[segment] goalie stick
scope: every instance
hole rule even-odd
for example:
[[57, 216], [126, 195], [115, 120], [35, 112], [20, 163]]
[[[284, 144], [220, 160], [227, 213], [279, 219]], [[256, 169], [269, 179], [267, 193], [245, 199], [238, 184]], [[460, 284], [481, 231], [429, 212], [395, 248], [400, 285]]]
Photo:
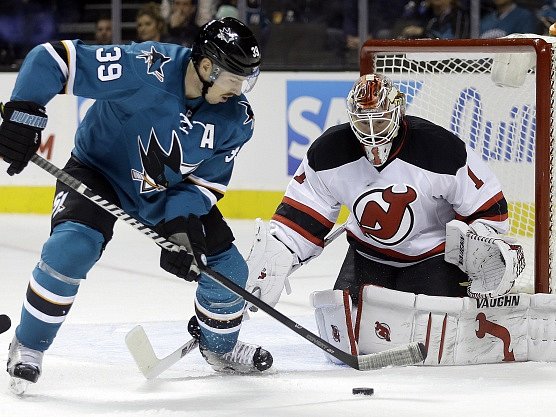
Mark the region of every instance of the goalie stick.
[[[207, 277], [220, 284], [260, 309], [322, 350], [335, 357], [347, 365], [358, 370], [366, 370], [377, 369], [388, 366], [401, 366], [415, 364], [423, 361], [426, 357], [426, 351], [424, 345], [418, 341], [389, 350], [372, 354], [362, 355], [354, 355], [340, 350], [270, 306], [229, 279], [207, 267], [196, 265], [195, 258], [192, 266], [195, 272], [201, 272]], [[83, 183], [35, 153], [30, 160], [65, 184], [116, 217], [149, 237], [159, 246], [167, 250], [178, 252], [183, 249], [192, 254], [192, 249], [189, 244], [185, 247], [178, 246], [158, 234], [150, 228], [132, 217], [116, 205], [107, 201], [95, 193]]]

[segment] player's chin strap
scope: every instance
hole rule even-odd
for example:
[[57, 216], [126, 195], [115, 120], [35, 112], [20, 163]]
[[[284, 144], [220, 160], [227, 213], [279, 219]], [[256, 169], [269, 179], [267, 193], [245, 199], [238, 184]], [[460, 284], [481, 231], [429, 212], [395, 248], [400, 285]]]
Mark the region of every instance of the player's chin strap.
[[494, 230], [483, 223], [475, 221], [471, 226], [457, 220], [451, 220], [446, 226], [445, 261], [457, 265], [462, 271], [468, 274], [470, 285], [468, 289], [468, 295], [474, 298], [497, 297], [508, 293], [525, 267], [525, 260], [522, 247], [515, 243], [514, 239], [496, 234]]
[[203, 84], [202, 93], [203, 100], [208, 92], [208, 89], [214, 85], [214, 80], [210, 81], [205, 81], [201, 75], [199, 71], [197, 63], [193, 63], [194, 68], [199, 79], [202, 83]]
[[[192, 266], [205, 276], [216, 282], [266, 313], [302, 337], [354, 369], [361, 370], [377, 369], [389, 366], [403, 366], [422, 362], [426, 357], [426, 351], [423, 343], [412, 343], [375, 354], [363, 355], [350, 354], [339, 349], [305, 328], [270, 306], [223, 275], [205, 266], [198, 266], [194, 257]], [[159, 235], [152, 229], [135, 219], [120, 208], [96, 194], [83, 183], [35, 153], [31, 158], [31, 161], [86, 198], [114, 216], [131, 226], [150, 238], [159, 246], [170, 251], [186, 251], [193, 255], [193, 248], [179, 246]]]

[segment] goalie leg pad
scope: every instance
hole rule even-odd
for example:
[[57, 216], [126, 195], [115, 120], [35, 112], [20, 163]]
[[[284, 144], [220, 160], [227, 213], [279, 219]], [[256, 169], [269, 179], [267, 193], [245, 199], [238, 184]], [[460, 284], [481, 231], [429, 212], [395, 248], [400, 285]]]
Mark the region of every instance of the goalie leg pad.
[[500, 297], [483, 299], [464, 298], [463, 310], [461, 314], [458, 332], [458, 346], [455, 364], [459, 365], [521, 361], [527, 360], [528, 311], [530, 303], [530, 294], [512, 294]]
[[[316, 322], [320, 337], [339, 349], [354, 355], [358, 354], [358, 349], [353, 329], [352, 318], [352, 305], [351, 298], [348, 291], [336, 290], [314, 291], [310, 296], [310, 301], [315, 310], [315, 314]], [[336, 358], [326, 353], [325, 356], [333, 363], [344, 364]]]
[[[526, 294], [513, 294], [495, 298], [482, 299], [417, 295], [373, 286], [366, 286], [361, 294], [356, 324], [356, 338], [360, 354], [374, 353], [409, 342], [423, 342], [428, 351], [424, 365], [463, 365], [527, 360], [527, 336], [531, 329], [528, 325], [529, 305], [530, 296]], [[551, 360], [555, 354], [549, 354], [549, 349], [554, 347], [554, 329], [547, 335], [542, 323], [535, 326], [543, 342], [537, 342], [538, 359]], [[556, 329], [556, 301], [550, 299], [556, 296], [548, 295], [547, 301], [539, 296], [538, 309], [545, 309], [544, 313], [538, 313], [537, 317], [552, 317], [552, 325]]]
[[552, 294], [536, 294], [531, 297], [529, 313], [528, 329], [529, 333], [528, 344], [528, 359], [535, 361], [543, 361], [556, 362], [556, 295]]
[[427, 350], [427, 357], [424, 363], [426, 365], [453, 365], [455, 361], [457, 343], [458, 327], [458, 323], [463, 304], [462, 298], [456, 297], [445, 297], [437, 296], [417, 295], [415, 302], [414, 340], [418, 340], [423, 341]]
[[365, 285], [362, 290], [358, 307], [355, 332], [360, 352], [364, 354], [375, 353], [409, 343], [413, 340], [412, 327], [413, 329], [415, 295], [411, 293], [398, 291], [372, 285]]

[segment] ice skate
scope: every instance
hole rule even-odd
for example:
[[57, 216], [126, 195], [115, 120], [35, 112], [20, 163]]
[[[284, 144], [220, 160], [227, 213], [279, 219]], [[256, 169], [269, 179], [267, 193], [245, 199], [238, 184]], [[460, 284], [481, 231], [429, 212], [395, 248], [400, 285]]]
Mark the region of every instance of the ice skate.
[[44, 353], [39, 351], [28, 348], [21, 344], [15, 335], [11, 343], [10, 343], [8, 360], [7, 365], [7, 371], [11, 377], [9, 385], [11, 391], [18, 395], [23, 394], [27, 388], [28, 384], [37, 382], [42, 370], [42, 362]]
[[[222, 354], [213, 352], [200, 345], [199, 346], [200, 351], [205, 360], [217, 371], [221, 372], [240, 373], [246, 373], [261, 372], [270, 368], [274, 362], [271, 353], [259, 346], [245, 343], [238, 340], [232, 351]], [[188, 324], [188, 331], [195, 339], [200, 339], [201, 331], [196, 317], [193, 315]]]
[[273, 362], [272, 354], [261, 347], [256, 345], [245, 343], [238, 340], [232, 351], [222, 354], [212, 352], [200, 345], [200, 352], [205, 359], [215, 370], [220, 372], [241, 373], [252, 373], [265, 371], [271, 367]]

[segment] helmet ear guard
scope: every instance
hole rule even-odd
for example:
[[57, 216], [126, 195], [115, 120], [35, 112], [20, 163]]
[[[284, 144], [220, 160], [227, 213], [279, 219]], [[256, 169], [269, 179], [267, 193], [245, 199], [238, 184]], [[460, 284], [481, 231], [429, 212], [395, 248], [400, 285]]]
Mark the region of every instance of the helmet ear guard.
[[366, 156], [376, 167], [385, 163], [389, 155], [393, 139], [397, 136], [402, 119], [405, 114], [405, 95], [397, 89], [389, 78], [378, 74], [366, 74], [356, 80], [346, 99], [347, 111], [351, 128], [357, 138], [365, 148]]

